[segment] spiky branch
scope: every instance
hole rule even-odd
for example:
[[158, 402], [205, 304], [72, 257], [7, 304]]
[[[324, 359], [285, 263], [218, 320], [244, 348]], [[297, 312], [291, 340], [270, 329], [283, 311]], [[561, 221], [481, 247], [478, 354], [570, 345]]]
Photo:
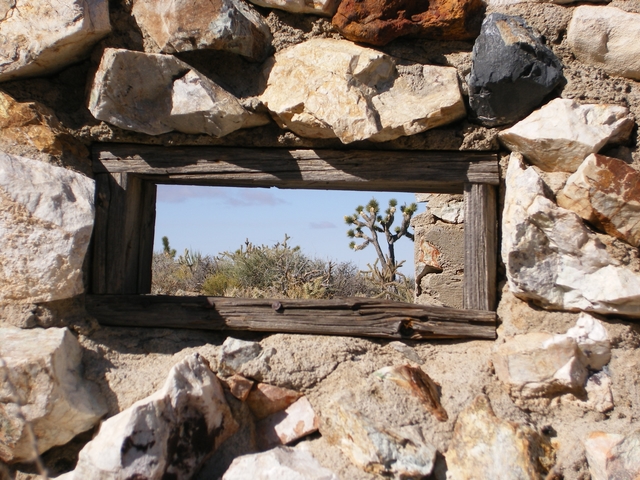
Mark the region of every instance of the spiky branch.
[[[347, 237], [354, 239], [360, 239], [363, 243], [357, 244], [355, 240], [350, 242], [350, 248], [356, 251], [362, 250], [372, 244], [380, 262], [382, 276], [392, 282], [396, 280], [396, 275], [399, 275], [398, 269], [405, 261], [397, 262], [395, 255], [395, 244], [401, 237], [406, 237], [413, 241], [415, 236], [409, 231], [411, 218], [418, 208], [414, 202], [408, 206], [403, 205], [399, 208], [402, 215], [401, 225], [392, 229], [397, 209], [397, 202], [394, 198], [390, 200], [384, 216], [380, 215], [380, 208], [376, 199], [372, 198], [366, 206], [358, 206], [355, 213], [344, 217], [346, 224], [355, 227], [347, 231]], [[384, 254], [377, 234], [383, 234], [387, 243], [388, 255]]]

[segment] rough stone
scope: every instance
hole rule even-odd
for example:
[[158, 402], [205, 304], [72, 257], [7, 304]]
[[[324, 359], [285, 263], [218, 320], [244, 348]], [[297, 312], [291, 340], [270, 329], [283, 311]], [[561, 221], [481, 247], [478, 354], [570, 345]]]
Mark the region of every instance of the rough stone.
[[158, 48], [148, 53], [172, 53], [206, 49], [222, 50], [241, 55], [258, 62], [263, 61], [270, 53], [272, 37], [268, 26], [262, 17], [246, 3], [241, 0], [219, 0], [215, 1], [203, 0], [190, 1], [186, 0], [135, 0], [132, 12], [140, 29], [155, 42]]
[[[344, 144], [366, 139], [381, 142], [419, 133], [465, 117], [465, 109], [457, 82], [455, 68], [426, 65], [400, 66], [396, 68], [393, 58], [374, 50], [358, 46], [344, 40], [314, 39], [279, 52], [266, 66], [267, 86], [261, 98], [278, 124], [306, 138], [339, 138]], [[412, 109], [406, 109], [405, 105], [412, 105]]]
[[478, 0], [439, 0], [426, 3], [418, 0], [400, 0], [391, 2], [379, 0], [342, 0], [332, 22], [344, 37], [352, 41], [378, 46], [382, 46], [401, 36], [407, 36], [443, 40], [465, 40], [475, 38], [478, 34], [484, 13], [484, 3]]
[[296, 391], [267, 384], [259, 383], [250, 391], [246, 400], [247, 404], [251, 411], [258, 420], [265, 418], [275, 413], [286, 409], [300, 398], [302, 394]]
[[78, 173], [31, 159], [9, 155], [0, 152], [0, 243], [2, 247], [0, 254], [0, 303], [17, 302], [21, 303], [46, 302], [69, 298], [84, 292], [82, 267], [92, 232], [94, 216], [94, 181]]
[[339, 477], [329, 470], [321, 466], [310, 452], [288, 447], [278, 447], [265, 452], [247, 455], [236, 458], [222, 478], [222, 480], [269, 480], [273, 479], [290, 480], [338, 480]]
[[606, 372], [602, 371], [592, 375], [588, 378], [585, 386], [585, 390], [587, 397], [586, 403], [587, 407], [601, 413], [606, 413], [614, 408], [614, 403], [611, 389], [612, 385], [611, 377]]
[[544, 476], [553, 464], [553, 453], [549, 441], [531, 427], [500, 419], [495, 415], [487, 397], [481, 394], [458, 416], [450, 447], [446, 454], [447, 468], [447, 479], [456, 480], [468, 480], [480, 478], [507, 479], [523, 479], [538, 480]]
[[75, 337], [65, 328], [36, 329], [0, 328], [0, 421], [0, 460], [6, 462], [31, 461], [35, 458], [29, 424], [35, 436], [39, 455], [55, 446], [65, 444], [78, 434], [92, 428], [106, 412], [106, 407], [99, 394], [97, 386], [83, 379], [80, 374], [81, 370], [82, 349]]
[[260, 344], [256, 342], [242, 340], [231, 337], [227, 337], [222, 346], [218, 366], [219, 372], [223, 375], [232, 375], [238, 373], [243, 364], [255, 359], [261, 354], [262, 348]]
[[481, 33], [473, 46], [472, 67], [468, 82], [470, 95], [469, 102], [475, 118], [483, 125], [492, 127], [512, 123], [523, 118], [534, 110], [559, 85], [564, 81], [562, 64], [552, 51], [544, 45], [522, 18], [493, 12], [483, 20]]
[[586, 360], [586, 365], [589, 369], [597, 371], [602, 369], [611, 360], [611, 346], [608, 334], [602, 322], [589, 314], [583, 313], [578, 317], [575, 326], [569, 329], [566, 334], [566, 337], [575, 339]]
[[591, 153], [584, 161], [573, 175], [568, 179], [564, 189], [557, 195], [557, 202], [559, 206], [573, 211], [586, 221], [609, 234], [621, 239], [636, 247], [640, 247], [640, 173], [621, 160]]
[[392, 474], [398, 478], [430, 475], [434, 466], [436, 450], [425, 438], [425, 433], [420, 425], [406, 425], [396, 428], [390, 425], [382, 425], [358, 411], [357, 403], [349, 392], [336, 394], [333, 402], [322, 411], [325, 421], [325, 428], [329, 425], [328, 431], [321, 429], [322, 436], [327, 436], [330, 442], [339, 446], [343, 453], [349, 457], [353, 463], [368, 472], [379, 474]]
[[242, 401], [246, 401], [255, 383], [252, 381], [245, 378], [240, 375], [232, 375], [232, 376], [224, 380], [223, 383], [226, 383], [232, 395]]
[[135, 403], [131, 407], [104, 421], [97, 435], [80, 452], [77, 465], [69, 480], [82, 480], [90, 478], [143, 478], [151, 480], [165, 478], [187, 479], [192, 477], [202, 464], [220, 445], [237, 430], [238, 426], [232, 415], [219, 382], [204, 358], [194, 353], [172, 368], [164, 386], [154, 394]]
[[111, 31], [107, 0], [63, 0], [53, 3], [47, 0], [15, 0], [7, 2], [0, 2], [0, 82], [16, 78], [50, 74], [87, 56], [94, 44]]
[[640, 477], [640, 429], [626, 436], [598, 431], [591, 433], [584, 443], [592, 480], [635, 479]]
[[640, 45], [636, 39], [640, 37], [640, 14], [627, 12], [611, 6], [580, 6], [574, 10], [567, 32], [567, 41], [572, 51], [579, 61], [601, 68], [611, 74], [640, 80]]
[[120, 49], [106, 49], [93, 83], [89, 104], [89, 109], [94, 117], [122, 128], [152, 135], [157, 135], [175, 130], [189, 134], [203, 133], [218, 137], [224, 136], [238, 129], [269, 123], [267, 118], [248, 112], [233, 95], [185, 63], [170, 55], [148, 54]]
[[336, 13], [340, 0], [248, 0], [257, 5], [268, 8], [273, 8], [287, 11], [293, 13], [300, 13], [331, 17]]
[[577, 215], [556, 205], [545, 196], [544, 184], [533, 167], [526, 168], [520, 155], [512, 154], [506, 177], [506, 189], [502, 228], [503, 236], [501, 250], [510, 290], [520, 298], [534, 301], [545, 308], [640, 316], [640, 273], [616, 259], [594, 233], [588, 231]]
[[561, 335], [556, 335], [540, 332], [535, 332], [509, 339], [498, 347], [494, 356], [493, 361], [497, 377], [507, 386], [511, 395], [519, 397], [530, 398], [570, 392], [582, 393], [588, 375], [587, 362], [574, 339]]
[[306, 397], [302, 397], [283, 411], [275, 413], [265, 418], [256, 424], [256, 432], [258, 439], [258, 443], [262, 450], [266, 450], [275, 446], [289, 444], [317, 431], [319, 427], [319, 421], [311, 405]]
[[37, 102], [20, 102], [0, 91], [0, 151], [11, 155], [22, 156], [69, 168], [91, 176], [91, 168], [88, 149], [79, 141], [69, 134], [60, 123], [52, 110]]
[[532, 163], [544, 171], [561, 171], [573, 173], [590, 153], [597, 153], [605, 144], [626, 141], [635, 123], [628, 116], [629, 112], [628, 108], [616, 105], [578, 104], [572, 100], [564, 99], [555, 99], [520, 122], [499, 134], [500, 141], [513, 151], [521, 153]]

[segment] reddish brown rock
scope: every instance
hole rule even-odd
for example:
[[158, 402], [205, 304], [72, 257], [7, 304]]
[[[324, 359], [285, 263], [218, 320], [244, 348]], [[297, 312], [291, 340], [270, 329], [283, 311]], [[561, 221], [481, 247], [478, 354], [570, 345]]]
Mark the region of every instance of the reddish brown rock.
[[286, 445], [317, 431], [319, 427], [319, 420], [306, 397], [302, 397], [285, 410], [271, 415], [257, 423], [256, 428], [261, 449], [266, 450], [278, 445]]
[[586, 158], [575, 173], [568, 179], [564, 188], [557, 197], [558, 206], [572, 210], [582, 218], [611, 235], [619, 238], [636, 247], [640, 246], [640, 221], [638, 217], [640, 210], [640, 174], [631, 167], [621, 160], [600, 155], [593, 154]]
[[409, 36], [439, 40], [458, 40], [473, 39], [479, 34], [485, 8], [483, 0], [433, 0], [429, 1], [417, 0], [343, 0], [333, 18], [333, 23], [344, 37], [352, 41], [382, 46], [401, 36]]
[[231, 394], [240, 400], [244, 402], [248, 397], [251, 390], [255, 383], [255, 382], [244, 377], [240, 375], [234, 375], [224, 380], [220, 380], [229, 388]]
[[246, 402], [250, 410], [258, 420], [265, 418], [270, 415], [284, 410], [301, 397], [301, 393], [291, 390], [267, 384], [259, 383], [252, 389], [247, 398]]

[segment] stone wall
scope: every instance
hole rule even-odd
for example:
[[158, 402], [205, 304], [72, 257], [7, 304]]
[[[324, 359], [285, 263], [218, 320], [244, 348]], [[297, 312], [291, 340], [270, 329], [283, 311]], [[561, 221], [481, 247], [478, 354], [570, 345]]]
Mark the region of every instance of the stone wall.
[[[510, 0], [444, 0], [428, 2], [326, 1], [245, 1], [65, 0], [60, 2], [0, 0], [0, 405], [0, 478], [23, 479], [62, 475], [66, 478], [241, 478], [250, 470], [254, 479], [296, 474], [298, 478], [519, 478], [614, 479], [640, 476], [640, 326], [640, 160], [638, 120], [640, 116], [640, 5], [634, 0], [587, 4]], [[83, 311], [83, 292], [95, 200], [88, 147], [97, 142], [185, 145], [495, 151], [501, 160], [498, 340], [415, 343], [280, 334], [233, 337], [190, 331], [101, 327]], [[459, 197], [430, 196], [429, 211], [414, 218], [419, 301], [459, 306], [463, 247]]]

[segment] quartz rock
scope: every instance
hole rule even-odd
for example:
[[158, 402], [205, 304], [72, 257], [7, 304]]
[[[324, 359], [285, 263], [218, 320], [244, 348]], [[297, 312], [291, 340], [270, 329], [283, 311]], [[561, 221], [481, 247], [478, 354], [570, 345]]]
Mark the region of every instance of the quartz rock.
[[564, 81], [562, 64], [552, 51], [544, 45], [522, 18], [493, 12], [482, 22], [482, 30], [473, 47], [471, 75], [468, 80], [470, 95], [469, 101], [475, 117], [482, 124], [490, 127], [512, 123], [523, 118], [536, 108], [554, 89]]
[[157, 135], [175, 130], [190, 134], [205, 133], [219, 138], [239, 129], [268, 123], [268, 119], [248, 112], [234, 96], [206, 77], [172, 55], [148, 54], [120, 49], [106, 49], [94, 80], [89, 103], [89, 109], [94, 117], [122, 128], [152, 135]]
[[513, 151], [521, 153], [533, 164], [545, 171], [561, 171], [573, 173], [589, 154], [598, 152], [605, 144], [625, 141], [629, 136], [634, 124], [633, 120], [628, 117], [629, 112], [628, 108], [615, 105], [604, 105], [592, 104], [580, 105], [572, 100], [564, 99], [555, 99], [509, 129], [500, 132], [499, 137], [503, 144]]
[[246, 400], [248, 406], [251, 411], [258, 420], [265, 418], [274, 413], [279, 412], [287, 408], [303, 395], [296, 391], [267, 384], [259, 383], [250, 392]]
[[640, 247], [640, 173], [621, 160], [599, 155], [591, 154], [582, 163], [578, 169], [568, 180], [564, 188], [557, 196], [557, 202], [559, 206], [573, 211], [586, 221], [609, 234], [621, 239], [636, 247]]
[[575, 213], [557, 206], [546, 197], [543, 182], [533, 167], [526, 169], [521, 156], [512, 153], [506, 177], [506, 190], [502, 229], [503, 235], [501, 252], [506, 268], [509, 287], [514, 294], [523, 300], [531, 300], [546, 308], [575, 311], [579, 310], [640, 317], [640, 273], [631, 266], [622, 265], [612, 255], [594, 233], [590, 232]]
[[238, 427], [226, 402], [221, 385], [204, 358], [197, 354], [193, 354], [174, 366], [162, 388], [150, 396], [135, 403], [131, 407], [104, 421], [97, 435], [80, 452], [76, 468], [68, 480], [82, 480], [92, 478], [142, 478], [150, 480], [165, 478], [189, 479], [226, 439], [235, 433]]
[[248, 0], [256, 5], [268, 8], [274, 8], [287, 11], [293, 13], [297, 13], [310, 14], [330, 17], [334, 15], [341, 0]]
[[15, 78], [50, 74], [82, 59], [89, 54], [93, 45], [110, 32], [108, 0], [62, 0], [55, 2], [47, 0], [13, 0], [0, 5], [0, 81], [10, 80]]
[[573, 11], [573, 15], [568, 27], [567, 40], [572, 51], [578, 60], [584, 63], [598, 67], [611, 74], [640, 80], [640, 45], [637, 40], [640, 36], [640, 14], [627, 12], [611, 6], [579, 6]]
[[288, 447], [278, 447], [266, 452], [246, 455], [235, 458], [227, 471], [223, 476], [221, 480], [270, 480], [274, 479], [291, 480], [338, 480], [338, 476], [329, 470], [321, 466], [309, 452]]
[[454, 430], [452, 441], [446, 454], [447, 470], [447, 479], [453, 480], [480, 479], [526, 479], [537, 480], [543, 478], [553, 463], [553, 454], [548, 440], [529, 426], [503, 420], [495, 415], [487, 397], [481, 394], [459, 414]]
[[640, 429], [636, 431], [626, 436], [597, 431], [590, 434], [585, 442], [586, 455], [592, 480], [631, 479], [640, 478]]
[[[465, 117], [465, 109], [457, 81], [457, 74], [455, 68], [420, 65], [396, 67], [392, 58], [380, 52], [355, 45], [348, 41], [328, 39], [314, 39], [279, 52], [266, 66], [267, 87], [261, 98], [278, 124], [306, 138], [339, 138], [344, 144], [367, 139], [378, 142], [388, 141], [404, 135], [412, 135]], [[405, 105], [413, 105], [410, 110]]]
[[564, 334], [557, 335], [541, 332], [535, 332], [508, 339], [496, 349], [493, 359], [495, 370], [498, 377], [509, 389], [511, 395], [527, 398], [571, 392], [584, 393], [586, 382], [592, 392], [588, 399], [604, 398], [601, 403], [606, 402], [604, 395], [608, 389], [608, 385], [599, 386], [607, 382], [605, 378], [592, 375], [590, 386], [587, 380], [589, 371], [600, 371], [609, 361], [611, 357], [610, 342], [604, 325], [591, 315], [582, 312], [575, 325]]
[[585, 390], [587, 397], [586, 406], [591, 409], [601, 413], [606, 413], [614, 408], [614, 403], [611, 389], [612, 383], [611, 378], [606, 372], [602, 371], [592, 375], [588, 378], [585, 386]]
[[265, 418], [256, 424], [256, 432], [261, 449], [265, 450], [273, 447], [277, 445], [286, 445], [317, 431], [319, 426], [319, 421], [311, 405], [306, 397], [302, 397], [283, 411], [275, 413]]
[[420, 425], [406, 425], [402, 426], [380, 425], [358, 410], [350, 391], [336, 396], [333, 401], [321, 412], [331, 426], [330, 430], [321, 432], [331, 443], [336, 444], [355, 465], [369, 472], [392, 474], [397, 478], [418, 477], [430, 475], [434, 466], [436, 450], [425, 438], [425, 433]]
[[571, 392], [582, 392], [588, 373], [585, 359], [575, 340], [563, 335], [554, 335], [541, 332], [533, 332], [517, 336], [508, 340], [497, 348], [493, 361], [497, 376], [509, 389], [509, 393], [514, 396], [528, 398]]
[[567, 331], [566, 336], [575, 339], [579, 347], [586, 359], [586, 366], [592, 370], [600, 370], [611, 360], [611, 346], [607, 332], [603, 324], [594, 317], [583, 312], [578, 318], [576, 322], [576, 326]]
[[46, 302], [74, 297], [84, 292], [82, 267], [92, 233], [94, 217], [94, 181], [75, 172], [39, 161], [0, 153], [0, 245], [0, 303], [18, 302], [23, 303]]
[[0, 329], [0, 422], [0, 460], [6, 462], [29, 461], [34, 459], [31, 436], [25, 423], [29, 421], [35, 435], [39, 454], [55, 446], [65, 444], [78, 434], [92, 428], [107, 411], [97, 386], [88, 382], [81, 377], [82, 350], [78, 341], [67, 328], [32, 329], [26, 330], [11, 327]]
[[465, 40], [475, 38], [478, 34], [484, 13], [484, 3], [479, 0], [438, 0], [426, 2], [418, 0], [403, 0], [392, 2], [377, 0], [342, 0], [333, 19], [333, 24], [344, 37], [350, 41], [382, 46], [401, 36], [407, 36], [443, 40]]
[[232, 375], [238, 372], [242, 365], [255, 359], [261, 354], [262, 348], [260, 344], [256, 342], [242, 340], [231, 337], [227, 337], [222, 346], [220, 356], [218, 369], [221, 374], [226, 375]]
[[172, 53], [204, 49], [223, 50], [242, 55], [254, 61], [262, 61], [269, 55], [272, 37], [268, 26], [262, 17], [252, 8], [241, 0], [135, 0], [132, 13], [142, 32], [152, 39], [158, 47], [152, 53]]

